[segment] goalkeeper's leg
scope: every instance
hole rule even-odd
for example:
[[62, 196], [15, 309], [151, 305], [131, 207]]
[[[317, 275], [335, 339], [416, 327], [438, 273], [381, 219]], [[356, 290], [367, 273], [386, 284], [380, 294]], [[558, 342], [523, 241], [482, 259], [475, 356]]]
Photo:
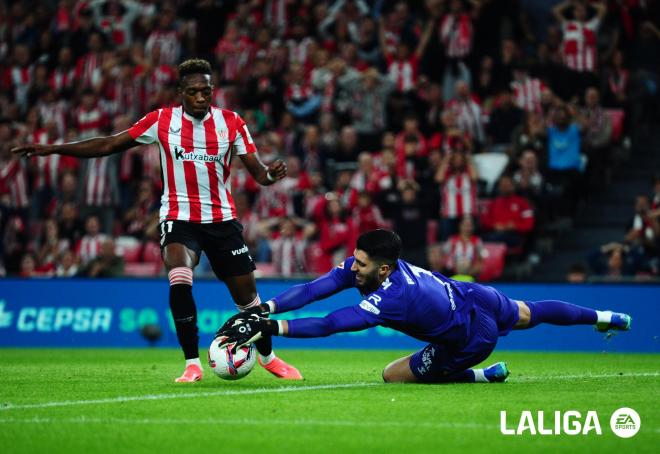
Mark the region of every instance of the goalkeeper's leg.
[[595, 325], [599, 331], [618, 330], [626, 331], [630, 329], [632, 318], [627, 314], [608, 311], [600, 311], [557, 300], [543, 300], [531, 302], [516, 301], [519, 307], [519, 319], [514, 329], [522, 329], [531, 328], [543, 323], [565, 326], [576, 325]]

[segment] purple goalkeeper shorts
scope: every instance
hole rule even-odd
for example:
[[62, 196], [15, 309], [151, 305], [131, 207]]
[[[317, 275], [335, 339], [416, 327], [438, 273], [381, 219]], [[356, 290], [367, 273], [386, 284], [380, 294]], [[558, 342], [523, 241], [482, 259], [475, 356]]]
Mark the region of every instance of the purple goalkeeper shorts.
[[411, 356], [410, 366], [413, 373], [421, 382], [434, 382], [451, 381], [453, 375], [475, 366], [485, 360], [493, 351], [497, 343], [498, 337], [508, 334], [518, 321], [519, 315], [517, 303], [491, 287], [473, 284], [467, 288], [467, 297], [472, 299], [475, 305], [474, 316], [472, 320], [470, 334], [465, 344], [459, 347], [439, 344], [429, 344]]

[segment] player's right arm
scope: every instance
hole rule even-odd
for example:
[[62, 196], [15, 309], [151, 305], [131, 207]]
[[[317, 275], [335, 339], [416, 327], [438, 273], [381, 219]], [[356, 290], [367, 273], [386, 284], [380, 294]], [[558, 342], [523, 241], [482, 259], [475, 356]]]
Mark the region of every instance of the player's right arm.
[[58, 145], [32, 144], [20, 146], [12, 149], [12, 153], [27, 157], [36, 156], [45, 156], [53, 154], [57, 154], [81, 158], [88, 158], [105, 156], [124, 151], [139, 144], [125, 131], [120, 133], [110, 136], [93, 138], [76, 142], [66, 143]]
[[271, 313], [282, 313], [294, 310], [302, 307], [310, 303], [327, 297], [354, 286], [355, 284], [355, 275], [350, 269], [354, 260], [354, 257], [350, 257], [329, 272], [313, 281], [303, 284], [295, 286], [289, 289], [267, 302]]
[[57, 145], [31, 144], [17, 147], [12, 149], [12, 153], [24, 156], [46, 156], [52, 154], [57, 154], [81, 158], [89, 158], [105, 156], [125, 151], [142, 143], [146, 144], [155, 142], [157, 138], [157, 128], [160, 111], [153, 111], [146, 115], [127, 130], [110, 136], [92, 138], [76, 142], [66, 143]]

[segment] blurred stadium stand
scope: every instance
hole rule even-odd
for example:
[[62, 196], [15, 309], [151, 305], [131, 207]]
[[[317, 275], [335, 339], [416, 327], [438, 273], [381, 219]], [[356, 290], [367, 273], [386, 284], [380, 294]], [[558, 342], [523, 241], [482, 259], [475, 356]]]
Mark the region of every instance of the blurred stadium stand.
[[[64, 0], [66, 1], [0, 1], [0, 275], [29, 277], [88, 276], [88, 263], [104, 253], [113, 265], [104, 275], [157, 276], [164, 274], [158, 243], [158, 198], [162, 186], [157, 148], [143, 145], [118, 156], [83, 162], [66, 158], [21, 159], [10, 155], [11, 146], [29, 142], [52, 143], [77, 140], [124, 130], [150, 110], [177, 103], [175, 66], [185, 58], [204, 57], [215, 67], [213, 104], [242, 113], [264, 161], [286, 159], [290, 177], [263, 192], [236, 160], [232, 168], [233, 191], [245, 236], [261, 276], [319, 275], [350, 253], [359, 232], [378, 227], [396, 228], [403, 237], [407, 259], [446, 274], [476, 270], [480, 280], [657, 280], [660, 266], [660, 170], [659, 89], [660, 8], [657, 3], [632, 0], [589, 1], [584, 34], [561, 34], [576, 24], [570, 7], [550, 10], [551, 3], [500, 0], [399, 2], [325, 0], [206, 1]], [[526, 221], [511, 225], [502, 213], [518, 213], [521, 203], [531, 206]], [[501, 177], [513, 177], [515, 194], [507, 194]], [[473, 226], [458, 234], [463, 216], [472, 217]], [[213, 275], [204, 260], [196, 271], [198, 276]], [[576, 159], [566, 161], [565, 144]]]

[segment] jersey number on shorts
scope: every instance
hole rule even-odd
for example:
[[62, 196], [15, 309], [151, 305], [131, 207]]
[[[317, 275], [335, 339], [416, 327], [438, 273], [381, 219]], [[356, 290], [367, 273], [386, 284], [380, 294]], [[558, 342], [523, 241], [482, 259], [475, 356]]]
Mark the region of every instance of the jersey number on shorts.
[[171, 233], [173, 228], [173, 221], [166, 221], [161, 223], [161, 239], [160, 241], [161, 245], [164, 243], [165, 239], [166, 233]]

